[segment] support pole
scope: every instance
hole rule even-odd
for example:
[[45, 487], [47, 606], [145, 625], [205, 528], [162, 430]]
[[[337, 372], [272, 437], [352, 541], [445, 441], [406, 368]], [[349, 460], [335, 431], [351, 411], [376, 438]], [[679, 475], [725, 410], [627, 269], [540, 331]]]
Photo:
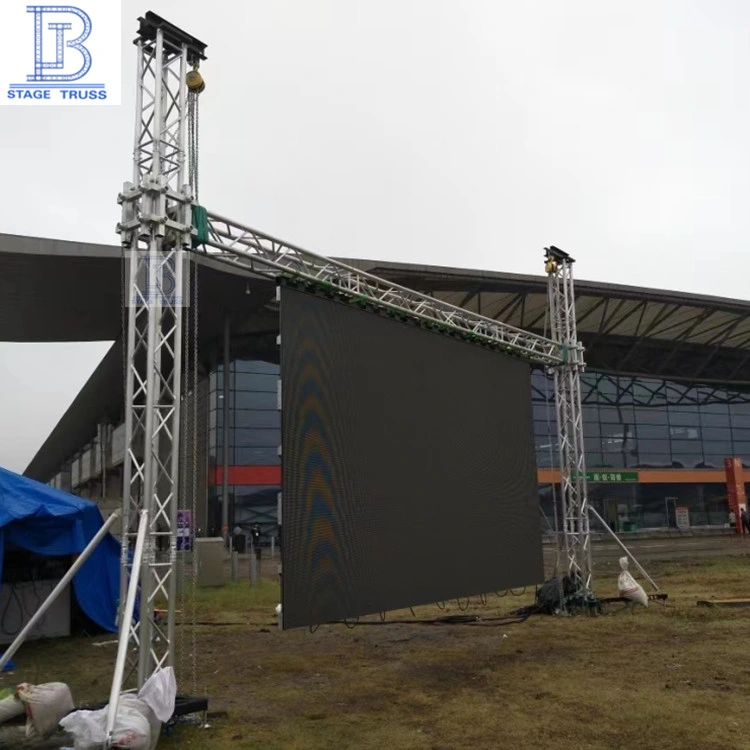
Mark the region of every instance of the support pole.
[[657, 585], [626, 546], [612, 530], [593, 506], [589, 505], [588, 510], [604, 527], [610, 535], [634, 563], [637, 568], [649, 582], [658, 593], [659, 588]]
[[229, 447], [230, 393], [231, 388], [230, 369], [231, 360], [230, 355], [230, 319], [227, 314], [224, 323], [223, 348], [223, 427], [222, 431], [223, 441], [222, 501], [222, 536], [226, 545], [229, 540], [229, 492], [228, 487]]
[[106, 459], [108, 435], [108, 427], [107, 423], [100, 423], [99, 427], [100, 439], [100, 470], [101, 491], [100, 496], [101, 500], [106, 500]]
[[[162, 352], [159, 342], [161, 326], [156, 324], [161, 316], [161, 300], [158, 292], [148, 304], [146, 367], [144, 382], [145, 388], [145, 434], [147, 441], [144, 446], [144, 471], [142, 507], [147, 517], [152, 517], [153, 531], [144, 542], [146, 565], [141, 568], [140, 627], [139, 639], [142, 646], [139, 651], [138, 674], [138, 687], [142, 686], [155, 668], [151, 646], [154, 636], [153, 612], [156, 589], [153, 572], [155, 568], [158, 527], [157, 519], [153, 518], [157, 505], [154, 496], [158, 491], [158, 468], [157, 461], [161, 434], [155, 430], [157, 416], [155, 412], [159, 396], [156, 371]], [[157, 238], [151, 238], [148, 254], [148, 266], [152, 269], [159, 269], [159, 252]], [[162, 71], [159, 57], [157, 60], [157, 77], [161, 79]]]
[[111, 746], [111, 740], [117, 713], [119, 700], [123, 679], [131, 626], [139, 580], [145, 540], [148, 527], [148, 510], [142, 510], [140, 519], [133, 559], [125, 606], [122, 614], [119, 628], [118, 649], [110, 695], [105, 733], [107, 740], [107, 747]]
[[99, 544], [109, 532], [110, 528], [121, 515], [121, 510], [118, 509], [111, 515], [81, 553], [63, 577], [8, 648], [0, 659], [0, 672], [17, 651], [37, 624], [67, 586]]
[[251, 586], [257, 586], [259, 577], [258, 562], [255, 553], [254, 546], [251, 546], [251, 551], [249, 559], [250, 577]]
[[239, 554], [236, 550], [232, 550], [230, 559], [231, 563], [231, 578], [232, 582], [236, 582], [239, 577]]

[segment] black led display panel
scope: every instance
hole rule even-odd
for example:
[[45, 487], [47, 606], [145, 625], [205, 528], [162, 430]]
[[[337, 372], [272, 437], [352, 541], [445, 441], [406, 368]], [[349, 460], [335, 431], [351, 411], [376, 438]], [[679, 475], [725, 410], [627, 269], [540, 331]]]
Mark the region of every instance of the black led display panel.
[[283, 628], [299, 627], [537, 583], [543, 580], [542, 546], [532, 426], [530, 367], [519, 360], [390, 318], [284, 286], [281, 291], [282, 512], [283, 569], [282, 573]]

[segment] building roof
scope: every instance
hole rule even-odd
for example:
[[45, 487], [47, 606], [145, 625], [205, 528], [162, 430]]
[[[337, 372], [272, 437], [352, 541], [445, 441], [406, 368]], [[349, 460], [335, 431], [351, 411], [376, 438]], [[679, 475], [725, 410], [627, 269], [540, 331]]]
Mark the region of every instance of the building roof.
[[0, 340], [20, 342], [114, 340], [120, 329], [120, 294], [112, 292], [119, 287], [122, 271], [119, 247], [0, 234]]
[[[579, 336], [585, 347], [588, 369], [603, 372], [750, 387], [750, 302], [746, 301], [588, 281], [576, 281], [576, 299]], [[119, 339], [122, 324], [121, 285], [123, 266], [119, 247], [60, 241], [0, 234], [0, 341], [71, 341]], [[350, 265], [509, 324], [542, 334], [548, 333], [546, 322], [546, 277], [368, 260], [346, 260]], [[96, 423], [103, 417], [113, 418], [121, 413], [123, 396], [122, 350], [115, 343], [27, 468], [26, 475], [46, 480], [57, 471], [59, 466], [96, 434]], [[199, 289], [200, 347], [203, 353], [216, 352], [226, 314], [233, 316], [233, 331], [273, 328], [273, 316], [265, 309], [275, 293], [272, 281], [242, 275], [213, 260], [202, 258]]]
[[[576, 310], [579, 337], [585, 346], [587, 368], [601, 372], [750, 386], [750, 301], [587, 281], [576, 281]], [[374, 261], [349, 261], [374, 274], [433, 295], [443, 300], [524, 329], [547, 335], [547, 282], [545, 277]]]
[[[128, 275], [128, 263], [119, 246], [100, 245], [0, 234], [0, 341], [36, 342], [115, 341], [122, 331], [122, 280]], [[201, 307], [201, 335], [211, 339], [215, 330], [221, 330], [225, 314], [241, 316], [258, 308], [274, 287], [267, 281], [238, 274], [234, 269], [204, 256], [195, 256], [202, 267], [198, 299], [210, 301]]]

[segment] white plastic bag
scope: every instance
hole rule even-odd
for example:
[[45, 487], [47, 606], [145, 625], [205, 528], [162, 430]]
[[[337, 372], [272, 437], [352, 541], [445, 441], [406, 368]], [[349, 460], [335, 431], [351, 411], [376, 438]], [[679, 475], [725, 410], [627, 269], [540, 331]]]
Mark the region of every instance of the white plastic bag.
[[618, 579], [618, 590], [621, 596], [629, 599], [645, 607], [648, 607], [648, 597], [643, 589], [628, 571], [628, 566], [629, 562], [627, 557], [623, 556], [619, 561], [622, 571]]
[[92, 750], [103, 745], [106, 740], [105, 734], [106, 708], [94, 711], [88, 710], [78, 710], [65, 717], [60, 721], [60, 726], [74, 739], [74, 750]]
[[27, 721], [27, 737], [36, 735], [46, 737], [55, 731], [60, 720], [75, 708], [69, 687], [64, 683], [48, 683], [37, 685], [22, 683], [17, 688], [17, 696], [26, 707]]
[[138, 698], [146, 703], [153, 712], [160, 722], [166, 722], [171, 718], [174, 712], [177, 688], [173, 667], [168, 667], [152, 675], [144, 684], [138, 694]]

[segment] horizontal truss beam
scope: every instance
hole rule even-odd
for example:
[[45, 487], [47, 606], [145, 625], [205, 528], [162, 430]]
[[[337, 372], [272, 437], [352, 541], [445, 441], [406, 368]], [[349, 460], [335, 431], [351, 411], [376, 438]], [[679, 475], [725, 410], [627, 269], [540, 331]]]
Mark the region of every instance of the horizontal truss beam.
[[204, 244], [204, 254], [262, 276], [301, 279], [353, 301], [385, 311], [395, 312], [429, 327], [448, 333], [461, 335], [474, 343], [489, 345], [530, 362], [554, 367], [565, 363], [564, 347], [550, 339], [477, 314], [383, 279], [338, 261], [333, 260], [289, 244], [214, 213], [208, 212], [208, 237]]

